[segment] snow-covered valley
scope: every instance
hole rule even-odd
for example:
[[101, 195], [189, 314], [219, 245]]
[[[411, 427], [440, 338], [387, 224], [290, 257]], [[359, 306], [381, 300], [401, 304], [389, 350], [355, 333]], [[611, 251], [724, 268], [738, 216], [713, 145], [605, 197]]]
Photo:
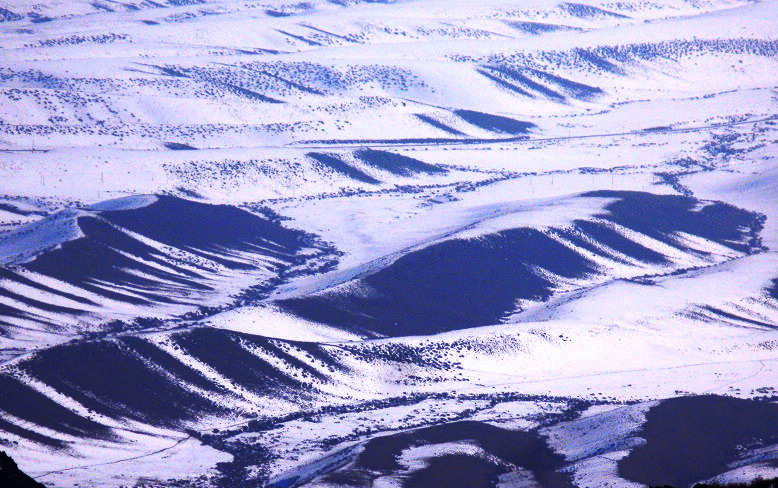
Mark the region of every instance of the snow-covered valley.
[[251, 0], [0, 0], [0, 447], [28, 474], [48, 487], [570, 488], [688, 486], [701, 481], [743, 481], [778, 473], [778, 2], [727, 0], [593, 1], [581, 4], [542, 0], [255, 1]]

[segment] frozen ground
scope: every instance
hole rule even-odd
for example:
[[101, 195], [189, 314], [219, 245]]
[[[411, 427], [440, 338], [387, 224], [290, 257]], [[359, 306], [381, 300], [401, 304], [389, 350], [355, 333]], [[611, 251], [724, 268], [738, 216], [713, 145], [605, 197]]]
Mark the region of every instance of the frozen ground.
[[687, 0], [595, 2], [430, 0], [306, 2], [226, 0], [0, 0], [0, 444], [26, 472], [50, 487], [438, 487], [563, 488], [686, 486], [705, 480], [741, 480], [778, 474], [778, 122], [778, 5], [777, 1]]

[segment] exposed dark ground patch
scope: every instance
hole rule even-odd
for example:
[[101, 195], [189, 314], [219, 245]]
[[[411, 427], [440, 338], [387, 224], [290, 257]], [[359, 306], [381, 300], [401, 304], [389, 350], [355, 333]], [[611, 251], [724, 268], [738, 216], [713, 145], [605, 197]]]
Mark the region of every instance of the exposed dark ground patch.
[[762, 249], [758, 236], [763, 220], [761, 216], [726, 204], [709, 202], [702, 208], [695, 208], [701, 202], [692, 198], [633, 192], [600, 191], [588, 193], [582, 196], [614, 199], [598, 217], [606, 221], [575, 220], [572, 226], [544, 233], [532, 228], [511, 229], [473, 239], [450, 239], [404, 255], [388, 266], [355, 282], [356, 289], [333, 290], [306, 297], [283, 300], [277, 303], [289, 311], [308, 319], [370, 334], [393, 336], [425, 334], [498, 323], [505, 315], [514, 312], [517, 299], [546, 300], [554, 293], [555, 285], [536, 269], [541, 268], [566, 278], [587, 278], [599, 273], [595, 264], [584, 256], [552, 239], [552, 235], [561, 235], [591, 252], [619, 261], [618, 255], [591, 245], [586, 239], [592, 239], [641, 262], [668, 267], [674, 265], [669, 258], [630, 239], [610, 227], [608, 221], [652, 237], [681, 251], [697, 255], [705, 252], [688, 248], [674, 238], [673, 234], [680, 231], [705, 238], [739, 252], [748, 253]]
[[[758, 477], [750, 482], [742, 483], [726, 483], [722, 484], [716, 483], [703, 483], [695, 484], [693, 488], [778, 488], [778, 478], [765, 479]], [[660, 488], [674, 488], [672, 487], [666, 486]]]
[[609, 60], [604, 56], [586, 49], [580, 48], [575, 48], [572, 52], [576, 54], [580, 59], [582, 61], [589, 64], [593, 67], [603, 71], [619, 75], [624, 75], [625, 73], [623, 69]]
[[197, 148], [188, 144], [184, 143], [176, 142], [165, 142], [164, 145], [167, 148], [173, 150], [197, 150]]
[[[34, 424], [45, 426], [55, 431], [78, 437], [105, 439], [111, 438], [110, 430], [104, 426], [89, 419], [80, 416], [53, 401], [48, 397], [29, 387], [19, 380], [10, 376], [0, 376], [0, 390], [3, 394], [0, 398], [0, 411]], [[38, 442], [41, 439], [30, 439]]]
[[358, 169], [348, 164], [344, 161], [334, 155], [322, 153], [310, 152], [305, 155], [338, 173], [342, 174], [358, 181], [371, 184], [379, 184], [380, 181]]
[[414, 114], [418, 119], [426, 123], [453, 135], [466, 135], [458, 130], [445, 124], [434, 118], [430, 116], [423, 114]]
[[533, 94], [518, 86], [512, 83], [508, 82], [502, 78], [495, 75], [484, 69], [479, 69], [478, 72], [495, 83], [499, 86], [508, 90], [516, 93], [530, 98], [534, 98]]
[[552, 283], [532, 271], [532, 264], [541, 265], [571, 279], [594, 271], [593, 264], [534, 229], [515, 229], [483, 237], [477, 240], [450, 240], [407, 254], [379, 272], [361, 279], [361, 284], [376, 292], [369, 295], [358, 292], [332, 292], [306, 298], [283, 300], [279, 304], [297, 314], [316, 321], [388, 336], [424, 334], [497, 323], [505, 313], [511, 311], [517, 297], [544, 299], [550, 297]]
[[[490, 69], [518, 83], [526, 89], [532, 90], [551, 99], [559, 101], [564, 101], [565, 97], [556, 91], [540, 83], [539, 83], [517, 70], [506, 67], [498, 66], [486, 66], [486, 68]], [[528, 92], [523, 92], [526, 94], [532, 96]]]
[[767, 295], [774, 299], [778, 300], [778, 278], [772, 280], [772, 284], [766, 288]]
[[[242, 251], [287, 259], [301, 246], [304, 233], [284, 228], [276, 223], [231, 206], [204, 204], [161, 194], [155, 202], [147, 206], [129, 210], [101, 211], [94, 216], [78, 217], [78, 224], [85, 237], [63, 243], [59, 248], [44, 253], [22, 267], [101, 294], [108, 292], [93, 285], [96, 280], [148, 289], [147, 297], [168, 302], [163, 295], [155, 292], [155, 281], [121, 271], [125, 269], [142, 271], [148, 275], [183, 286], [203, 289], [206, 285], [196, 282], [197, 273], [161, 259], [164, 252], [133, 238], [121, 229], [126, 229], [167, 245], [182, 249], [232, 269], [251, 269], [250, 265], [229, 257], [229, 252]], [[173, 271], [162, 270], [138, 262], [117, 251], [165, 266]], [[113, 297], [133, 301], [131, 297], [113, 293]]]
[[107, 211], [100, 212], [108, 221], [156, 240], [195, 252], [199, 250], [216, 251], [220, 249], [255, 250], [259, 247], [275, 257], [282, 257], [283, 253], [300, 245], [306, 234], [301, 231], [284, 228], [278, 222], [264, 218], [229, 205], [211, 205], [164, 195], [160, 195], [155, 203], [137, 209], [126, 211]]
[[770, 323], [753, 319], [737, 314], [731, 313], [709, 305], [707, 305], [702, 307], [703, 309], [712, 314], [723, 318], [727, 320], [730, 320], [738, 322], [743, 322], [757, 326], [778, 329], [778, 324]]
[[[67, 396], [94, 412], [113, 418], [127, 418], [158, 426], [177, 428], [204, 415], [227, 415], [231, 411], [214, 399], [234, 397], [230, 391], [142, 337], [125, 336], [60, 345], [39, 352], [18, 364], [17, 370]], [[220, 329], [198, 327], [171, 334], [173, 347], [196, 358], [236, 384], [250, 391], [276, 398], [298, 399], [309, 397], [315, 390], [303, 380], [329, 381], [327, 374], [333, 371], [346, 369], [326, 347], [319, 344], [282, 341]], [[5, 372], [0, 375], [0, 411], [36, 425], [79, 438], [112, 439], [114, 435], [109, 428], [86, 417], [82, 417], [28, 386], [11, 374]], [[64, 443], [0, 419], [0, 430], [14, 433], [37, 443], [62, 448]], [[314, 367], [285, 351], [281, 344], [289, 344], [318, 361], [319, 367]], [[297, 371], [290, 374], [249, 351], [247, 347], [259, 350]]]
[[228, 91], [238, 96], [250, 99], [256, 100], [267, 103], [278, 104], [282, 104], [287, 102], [267, 96], [256, 92], [230, 83], [222, 83], [221, 85]]
[[12, 458], [3, 452], [0, 451], [0, 486], [7, 488], [44, 488], [43, 484], [39, 483], [21, 471]]
[[[84, 315], [81, 305], [95, 305], [94, 300], [37, 283], [24, 275], [21, 271], [29, 271], [64, 282], [100, 296], [137, 305], [177, 303], [197, 307], [195, 296], [203, 297], [216, 291], [206, 277], [218, 272], [246, 272], [262, 268], [279, 276], [311, 258], [299, 254], [303, 248], [317, 247], [314, 235], [284, 227], [279, 219], [259, 215], [228, 205], [211, 205], [160, 194], [154, 202], [146, 206], [121, 210], [86, 209], [90, 213], [73, 217], [83, 236], [61, 244], [40, 254], [30, 261], [0, 270], [1, 277], [77, 302], [67, 307], [17, 295], [9, 290], [0, 290], [0, 294], [8, 296], [35, 309], [71, 316]], [[0, 323], [4, 323], [3, 316], [36, 319], [31, 314], [8, 307], [0, 312]], [[156, 241], [167, 247], [158, 248], [136, 238], [134, 233]], [[176, 249], [195, 255], [193, 259], [183, 259]], [[227, 271], [217, 271], [216, 265], [223, 266]]]
[[[180, 378], [172, 376], [146, 362], [131, 349], [117, 341], [109, 340], [59, 346], [41, 352], [19, 367], [26, 373], [52, 387], [59, 392], [72, 398], [93, 411], [115, 418], [128, 418], [155, 425], [179, 427], [182, 421], [195, 419], [205, 413], [219, 414], [227, 412], [210, 400], [185, 388]], [[49, 417], [31, 419], [37, 424], [59, 430]], [[0, 409], [13, 408], [3, 400]], [[14, 404], [10, 398], [7, 403]]]
[[403, 155], [386, 151], [367, 148], [358, 150], [353, 154], [367, 164], [400, 176], [412, 176], [419, 173], [430, 174], [446, 174], [447, 170], [431, 164]]
[[556, 85], [559, 90], [574, 98], [582, 100], [590, 100], [604, 93], [601, 88], [574, 81], [569, 79], [540, 70], [529, 68], [524, 70], [539, 78]]
[[521, 121], [508, 117], [496, 115], [470, 110], [459, 109], [454, 111], [455, 114], [467, 122], [481, 128], [489, 131], [513, 135], [526, 134], [532, 129], [537, 126], [531, 122]]
[[[778, 404], [711, 395], [706, 396], [681, 397], [666, 400], [649, 410], [646, 416], [647, 421], [637, 435], [645, 439], [646, 443], [634, 449], [629, 455], [618, 462], [618, 471], [620, 476], [629, 480], [652, 486], [667, 485], [685, 487], [729, 470], [728, 464], [739, 459], [744, 449], [753, 449], [778, 443]], [[771, 464], [778, 466], [774, 459]]]
[[[680, 231], [705, 238], [735, 250], [746, 253], [763, 249], [759, 233], [763, 227], [765, 219], [763, 215], [749, 211], [721, 202], [701, 201], [691, 197], [668, 195], [655, 195], [650, 193], [602, 190], [583, 194], [584, 197], [595, 197], [616, 198], [617, 200], [607, 206], [607, 213], [600, 216], [616, 223], [630, 228], [659, 240], [663, 240], [683, 250], [683, 246], [668, 238], [671, 233]], [[703, 208], [694, 208], [703, 203]]]
[[568, 3], [560, 3], [560, 7], [571, 15], [582, 18], [603, 17], [611, 17], [625, 19], [630, 17], [625, 15], [589, 5], [578, 3]]
[[474, 442], [487, 452], [502, 461], [530, 471], [543, 488], [573, 488], [570, 475], [556, 471], [564, 465], [564, 458], [553, 451], [546, 443], [545, 439], [535, 432], [507, 430], [477, 421], [461, 421], [375, 438], [367, 442], [354, 464], [346, 469], [327, 475], [326, 480], [348, 486], [370, 486], [366, 482], [382, 475], [400, 475], [404, 478], [403, 485], [408, 488], [460, 488], [466, 486], [470, 488], [485, 488], [495, 486], [498, 476], [511, 471], [505, 466], [484, 458], [460, 454], [446, 455], [432, 458], [425, 468], [407, 474], [397, 458], [405, 450], [412, 447], [462, 441]]
[[580, 28], [572, 27], [563, 25], [524, 21], [505, 21], [506, 24], [513, 28], [532, 35], [539, 35], [545, 33], [558, 31], [581, 30]]
[[303, 386], [301, 382], [282, 373], [274, 366], [240, 346], [240, 341], [261, 345], [266, 339], [245, 334], [240, 334], [207, 328], [198, 328], [181, 334], [174, 335], [174, 340], [183, 350], [211, 367], [226, 378], [253, 391], [278, 397], [283, 397], [285, 392], [292, 390], [300, 390]]
[[48, 213], [38, 210], [32, 210], [22, 209], [14, 205], [13, 202], [6, 201], [4, 202], [0, 202], [0, 210], [1, 210], [23, 216], [34, 215], [44, 216]]

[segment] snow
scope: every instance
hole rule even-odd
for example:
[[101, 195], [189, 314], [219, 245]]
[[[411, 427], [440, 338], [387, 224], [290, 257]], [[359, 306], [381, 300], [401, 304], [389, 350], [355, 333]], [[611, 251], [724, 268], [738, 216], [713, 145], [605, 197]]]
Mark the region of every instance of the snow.
[[131, 210], [147, 206], [158, 200], [154, 195], [137, 195], [139, 196], [125, 197], [100, 202], [90, 205], [87, 209], [94, 211], [112, 211]]
[[257, 307], [242, 307], [212, 316], [207, 322], [210, 326], [267, 337], [296, 341], [325, 342], [356, 340], [360, 338], [359, 336], [345, 331], [295, 317], [280, 311], [277, 307], [269, 306], [261, 306]]
[[0, 236], [0, 261], [3, 265], [23, 263], [33, 259], [37, 255], [44, 251], [56, 248], [65, 242], [84, 237], [77, 223], [77, 218], [84, 213], [77, 210], [65, 210], [53, 217], [21, 226], [8, 233]]
[[[226, 463], [258, 486], [296, 473], [314, 477], [353, 457], [370, 438], [468, 418], [511, 429], [541, 428], [580, 487], [636, 487], [618, 475], [617, 463], [642, 441], [635, 436], [650, 407], [666, 397], [713, 393], [753, 399], [774, 394], [778, 375], [778, 302], [767, 291], [778, 276], [778, 170], [776, 166], [776, 2], [739, 0], [586, 2], [589, 9], [548, 1], [405, 0], [401, 2], [235, 1], [188, 2], [1, 0], [0, 45], [0, 263], [8, 274], [0, 277], [0, 377], [15, 378], [74, 414], [108, 427], [116, 439], [82, 438], [3, 412], [3, 419], [69, 446], [58, 450], [11, 432], [0, 431], [0, 440], [25, 471], [56, 487], [162, 485], [174, 478], [197, 478], [216, 485], [216, 463]], [[364, 280], [404, 258], [452, 241], [474, 244], [516, 227], [537, 229], [597, 270], [573, 279], [535, 265], [532, 272], [549, 282], [550, 297], [517, 299], [485, 326], [427, 335], [375, 339], [351, 328], [290, 313], [279, 301], [337, 292], [342, 310], [357, 310], [347, 299], [382, 300]], [[84, 237], [78, 219], [150, 207], [170, 196], [242, 209], [308, 234], [288, 262], [267, 238], [245, 244], [252, 249], [172, 245], [116, 225], [122, 236], [151, 250], [143, 257], [109, 242], [103, 247], [122, 256], [121, 279], [86, 277], [87, 288], [23, 268], [38, 257]], [[114, 344], [137, 337], [161, 356], [134, 351], [131, 358], [220, 410], [171, 425], [165, 417], [144, 422], [90, 410], [90, 385], [76, 384], [67, 392], [25, 369], [52, 351], [98, 372], [90, 357], [75, 356], [83, 344]], [[719, 201], [763, 216], [763, 227], [750, 250], [684, 230], [660, 237], [607, 220], [607, 207], [619, 199], [583, 195], [601, 189], [697, 198], [696, 213]], [[272, 381], [261, 387], [197, 357], [181, 344], [202, 329], [230, 339], [247, 367], [267, 372]], [[667, 265], [646, 262], [593, 235], [562, 235], [578, 221], [596, 222], [668, 259]], [[397, 172], [357, 157], [366, 148], [390, 152], [438, 168], [440, 172]], [[467, 443], [413, 447], [401, 460], [410, 471], [447, 452], [483, 453]], [[752, 451], [714, 480], [745, 480], [775, 470], [763, 462], [764, 452]], [[474, 112], [535, 124], [518, 138], [467, 114]], [[547, 426], [542, 419], [564, 417], [572, 405], [585, 409], [579, 418]], [[521, 473], [499, 479], [501, 486], [531, 486], [532, 480]], [[310, 153], [336, 158], [351, 170], [320, 163]], [[116, 298], [116, 291], [139, 301], [154, 293], [164, 298], [135, 304]], [[374, 486], [399, 487], [403, 480], [387, 474]], [[183, 213], [161, 224], [174, 229], [192, 217]], [[247, 462], [258, 451], [279, 458]], [[252, 269], [229, 269], [225, 259]], [[213, 288], [208, 293], [182, 279]]]

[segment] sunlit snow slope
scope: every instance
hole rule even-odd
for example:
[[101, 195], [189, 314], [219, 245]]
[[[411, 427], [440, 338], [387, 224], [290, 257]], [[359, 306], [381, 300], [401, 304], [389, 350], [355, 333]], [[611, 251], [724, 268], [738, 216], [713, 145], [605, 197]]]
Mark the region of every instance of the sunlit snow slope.
[[778, 475], [778, 48], [778, 2], [726, 0], [586, 1], [524, 0], [272, 1], [224, 0], [0, 0], [0, 448], [46, 487], [154, 487], [563, 488], [689, 486], [700, 481], [734, 481]]

